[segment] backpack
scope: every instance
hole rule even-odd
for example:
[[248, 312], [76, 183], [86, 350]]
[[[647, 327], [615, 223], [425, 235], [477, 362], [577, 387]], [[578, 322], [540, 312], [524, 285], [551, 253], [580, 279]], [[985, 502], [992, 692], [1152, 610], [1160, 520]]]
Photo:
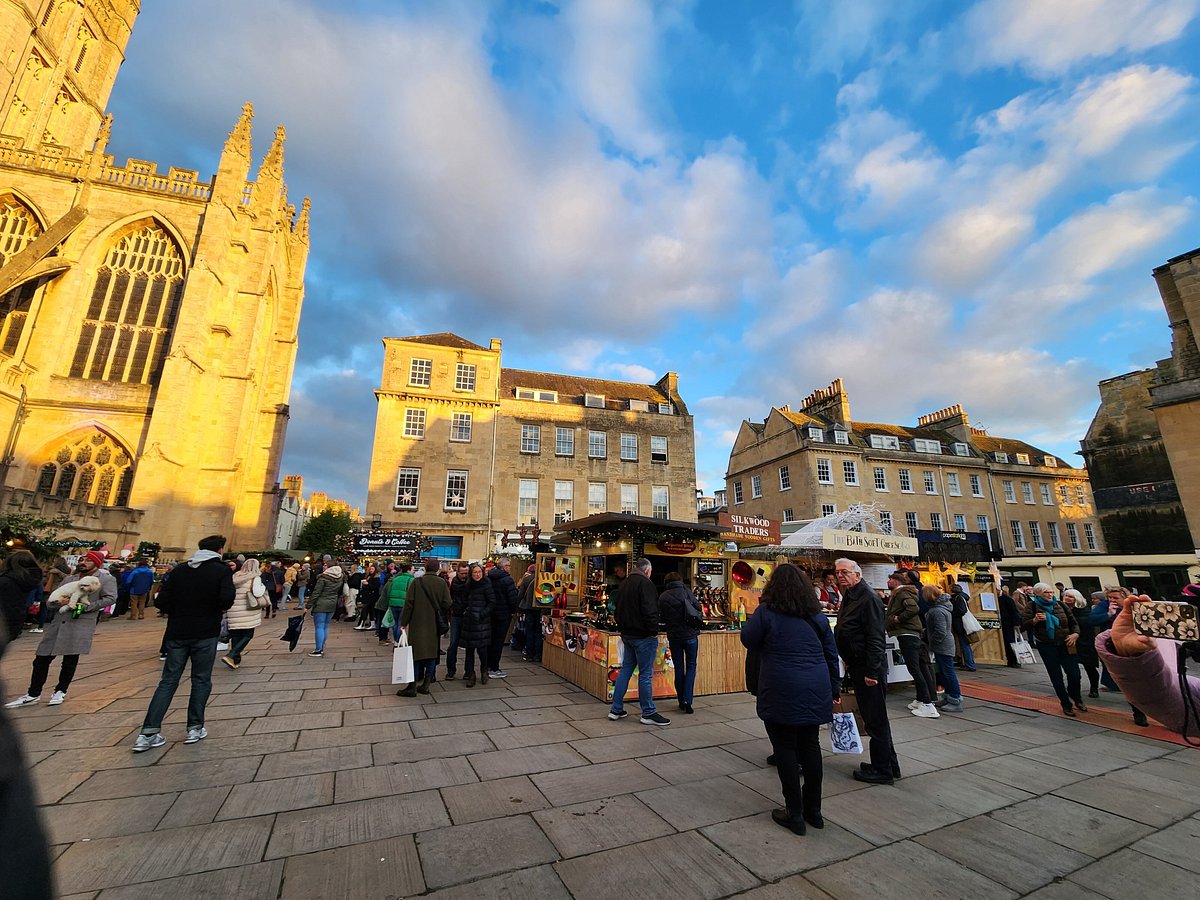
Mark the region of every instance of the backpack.
[[702, 628], [704, 624], [703, 615], [698, 607], [694, 596], [691, 591], [687, 591], [683, 601], [684, 611], [684, 623], [687, 627], [698, 630]]

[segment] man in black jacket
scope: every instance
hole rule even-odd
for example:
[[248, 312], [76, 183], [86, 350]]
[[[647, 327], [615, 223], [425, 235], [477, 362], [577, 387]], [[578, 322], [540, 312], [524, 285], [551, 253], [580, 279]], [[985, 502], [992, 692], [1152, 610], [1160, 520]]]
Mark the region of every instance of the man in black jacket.
[[511, 564], [509, 558], [500, 558], [488, 573], [494, 596], [491, 620], [491, 642], [489, 647], [487, 664], [489, 678], [506, 678], [507, 674], [500, 669], [500, 661], [503, 647], [508, 636], [508, 630], [518, 610], [518, 592], [510, 571]]
[[886, 706], [887, 663], [885, 617], [882, 602], [874, 590], [863, 582], [861, 568], [852, 560], [843, 558], [835, 561], [835, 574], [842, 593], [842, 603], [835, 632], [836, 644], [854, 686], [854, 693], [867, 731], [870, 736], [870, 761], [852, 774], [856, 780], [874, 784], [890, 784], [901, 775], [892, 740]]
[[617, 591], [616, 616], [623, 647], [622, 665], [614, 687], [613, 701], [608, 718], [616, 721], [629, 715], [623, 709], [624, 698], [635, 667], [638, 671], [638, 695], [642, 712], [640, 723], [648, 725], [667, 726], [671, 720], [658, 713], [653, 701], [653, 671], [659, 645], [659, 595], [650, 579], [651, 563], [644, 558], [638, 558]]
[[224, 536], [210, 536], [201, 540], [196, 554], [184, 564], [176, 567], [160, 591], [157, 600], [160, 609], [165, 609], [169, 617], [163, 644], [167, 656], [160, 682], [151, 701], [141, 732], [132, 749], [140, 753], [167, 743], [160, 733], [162, 721], [174, 695], [186, 663], [191, 660], [191, 688], [187, 717], [187, 736], [184, 743], [194, 743], [207, 737], [204, 721], [205, 708], [211, 689], [211, 680], [222, 613], [231, 608], [235, 595], [231, 569], [222, 561], [220, 552], [225, 544]]

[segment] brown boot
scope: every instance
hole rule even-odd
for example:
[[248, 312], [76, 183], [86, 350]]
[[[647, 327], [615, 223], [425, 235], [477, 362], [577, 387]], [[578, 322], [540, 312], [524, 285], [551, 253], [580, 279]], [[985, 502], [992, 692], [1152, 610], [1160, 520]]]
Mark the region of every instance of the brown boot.
[[416, 688], [416, 692], [420, 694], [430, 694], [429, 685], [429, 681], [428, 677], [425, 677]]
[[480, 675], [480, 683], [486, 685], [489, 680], [489, 674], [487, 668], [482, 668]]
[[409, 684], [404, 688], [396, 692], [396, 696], [409, 697], [417, 697], [417, 686], [415, 682]]

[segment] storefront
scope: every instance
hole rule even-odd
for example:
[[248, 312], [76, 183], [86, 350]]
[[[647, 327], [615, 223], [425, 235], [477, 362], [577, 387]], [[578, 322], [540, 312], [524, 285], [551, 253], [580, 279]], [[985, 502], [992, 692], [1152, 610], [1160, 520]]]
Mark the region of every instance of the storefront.
[[979, 642], [971, 646], [976, 662], [1002, 665], [1007, 662], [1000, 620], [998, 599], [1002, 572], [993, 561], [993, 552], [986, 534], [973, 532], [916, 531], [916, 536], [919, 546], [919, 553], [914, 567], [920, 572], [923, 584], [937, 586], [948, 593], [956, 582], [969, 597], [968, 607], [984, 629]]
[[1078, 590], [1086, 596], [1111, 585], [1123, 586], [1156, 599], [1172, 599], [1178, 596], [1183, 586], [1200, 578], [1200, 567], [1194, 554], [1118, 555], [1086, 555], [1050, 557], [1046, 556], [1007, 558], [999, 566], [1005, 581], [1022, 581], [1030, 585], [1040, 581], [1053, 585], [1057, 583]]

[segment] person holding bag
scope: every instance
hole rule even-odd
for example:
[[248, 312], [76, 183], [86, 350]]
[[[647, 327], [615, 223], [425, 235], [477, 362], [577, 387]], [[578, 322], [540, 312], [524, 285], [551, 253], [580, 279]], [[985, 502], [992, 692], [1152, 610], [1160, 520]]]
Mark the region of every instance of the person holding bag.
[[[1079, 629], [1071, 609], [1056, 598], [1053, 586], [1039, 581], [1032, 589], [1029, 596], [1030, 601], [1022, 616], [1022, 626], [1033, 638], [1065, 715], [1074, 718], [1076, 710], [1088, 712], [1081, 695], [1081, 677], [1075, 646], [1079, 637]], [[1066, 686], [1063, 682], [1064, 671], [1066, 675]]]
[[800, 836], [806, 833], [806, 823], [819, 830], [824, 824], [821, 812], [822, 756], [819, 740], [820, 725], [832, 722], [834, 710], [840, 702], [840, 681], [837, 648], [827, 617], [821, 611], [816, 591], [806, 574], [792, 564], [782, 564], [775, 569], [763, 591], [761, 603], [739, 634], [744, 647], [758, 655], [757, 710], [771, 741], [786, 808], [772, 810], [773, 821]]
[[435, 679], [440, 649], [441, 625], [445, 622], [451, 603], [450, 593], [444, 579], [435, 571], [427, 571], [421, 577], [412, 581], [400, 617], [400, 622], [405, 632], [414, 657], [414, 681], [397, 692], [397, 696], [414, 697], [419, 693], [428, 695], [430, 682]]
[[226, 613], [229, 632], [230, 648], [228, 654], [222, 657], [222, 662], [232, 669], [236, 669], [240, 666], [242, 655], [262, 620], [262, 608], [268, 604], [267, 591], [260, 578], [260, 565], [258, 559], [246, 559], [239, 571], [233, 575], [235, 595], [234, 603]]
[[679, 710], [687, 715], [693, 713], [694, 690], [698, 652], [698, 632], [702, 620], [699, 616], [696, 601], [689, 588], [678, 573], [672, 571], [664, 577], [664, 588], [659, 598], [661, 618], [667, 634], [669, 647], [674, 670], [674, 681]]

